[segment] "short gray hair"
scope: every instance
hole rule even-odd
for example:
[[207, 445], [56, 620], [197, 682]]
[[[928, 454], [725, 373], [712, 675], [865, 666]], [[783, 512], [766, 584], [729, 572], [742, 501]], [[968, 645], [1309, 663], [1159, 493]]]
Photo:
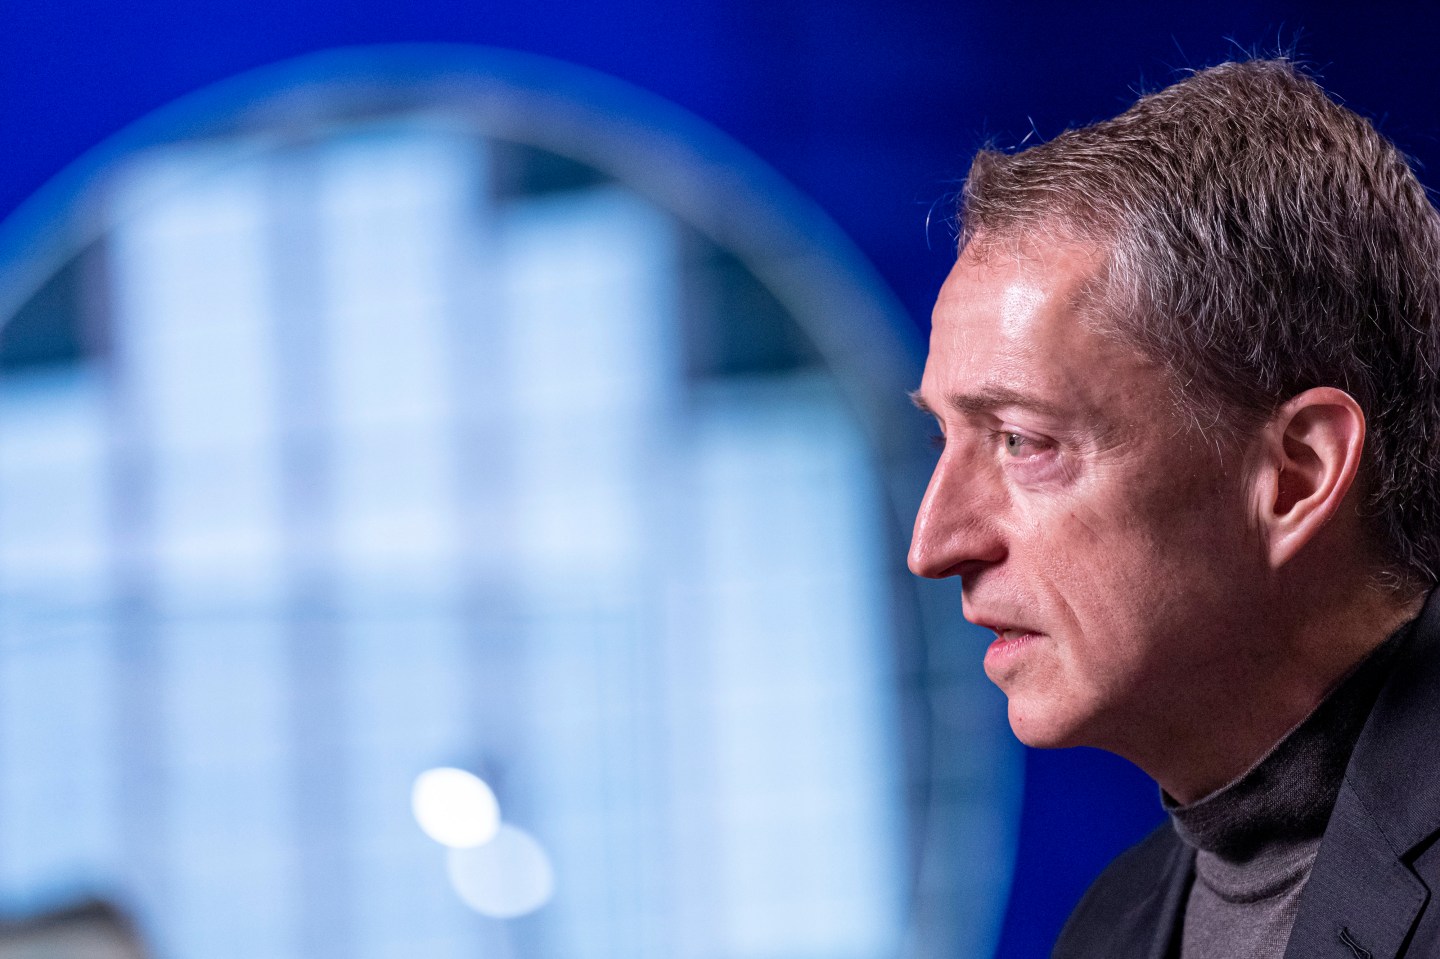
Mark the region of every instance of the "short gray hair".
[[1392, 582], [1420, 586], [1440, 579], [1440, 228], [1440, 217], [1403, 156], [1369, 121], [1332, 101], [1315, 81], [1284, 59], [1227, 63], [1201, 71], [1143, 98], [1116, 118], [1071, 131], [1018, 153], [981, 150], [972, 164], [961, 199], [961, 248], [977, 237], [1019, 236], [1054, 227], [1080, 239], [1102, 243], [1110, 251], [1097, 296], [1116, 332], [1173, 373], [1179, 403], [1198, 420], [1235, 435], [1261, 422], [1290, 397], [1316, 386], [1337, 386], [1354, 397], [1367, 417], [1368, 435], [1362, 472], [1363, 512]]

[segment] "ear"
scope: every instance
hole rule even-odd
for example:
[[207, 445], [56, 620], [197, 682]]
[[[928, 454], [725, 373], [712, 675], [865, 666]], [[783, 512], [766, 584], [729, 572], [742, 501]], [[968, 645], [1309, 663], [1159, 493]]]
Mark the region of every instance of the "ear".
[[1305, 391], [1283, 404], [1264, 428], [1255, 485], [1257, 514], [1272, 570], [1290, 561], [1335, 518], [1356, 480], [1362, 457], [1366, 432], [1365, 416], [1351, 395], [1336, 388], [1322, 387]]

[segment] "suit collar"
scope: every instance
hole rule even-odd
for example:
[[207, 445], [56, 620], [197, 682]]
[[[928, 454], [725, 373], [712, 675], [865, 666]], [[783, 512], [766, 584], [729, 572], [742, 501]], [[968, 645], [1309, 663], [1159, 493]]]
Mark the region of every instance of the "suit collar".
[[1120, 920], [1110, 925], [1106, 932], [1105, 948], [1092, 954], [1137, 959], [1172, 959], [1178, 957], [1184, 907], [1194, 878], [1195, 851], [1182, 842], [1167, 823], [1164, 837], [1165, 857], [1155, 882], [1146, 895], [1136, 899]]
[[1440, 777], [1427, 767], [1417, 768], [1415, 757], [1433, 754], [1435, 737], [1440, 727], [1440, 589], [1430, 593], [1410, 637], [1396, 655], [1390, 674], [1351, 756], [1345, 780], [1359, 803], [1369, 812], [1394, 854], [1403, 857], [1434, 834], [1440, 826]]
[[1406, 857], [1440, 828], [1440, 772], [1430, 763], [1416, 763], [1416, 757], [1430, 754], [1440, 726], [1440, 592], [1432, 591], [1409, 637], [1396, 655], [1388, 678], [1358, 740], [1308, 882], [1286, 952], [1286, 959], [1305, 959], [1318, 955], [1347, 955], [1391, 959], [1399, 954], [1430, 894], [1408, 865]]
[[1115, 955], [1134, 955], [1140, 959], [1171, 959], [1179, 956], [1183, 911], [1194, 877], [1195, 852], [1176, 837], [1176, 849], [1163, 878], [1152, 896], [1147, 898], [1141, 908], [1146, 915], [1137, 924], [1137, 928], [1144, 928], [1147, 922], [1153, 922], [1149, 939], [1135, 943], [1137, 947], [1133, 953], [1115, 953]]
[[1395, 852], [1374, 816], [1347, 781], [1342, 790], [1302, 897], [1284, 959], [1311, 959], [1316, 956], [1354, 956], [1363, 959], [1395, 959], [1400, 953], [1430, 895], [1425, 885]]

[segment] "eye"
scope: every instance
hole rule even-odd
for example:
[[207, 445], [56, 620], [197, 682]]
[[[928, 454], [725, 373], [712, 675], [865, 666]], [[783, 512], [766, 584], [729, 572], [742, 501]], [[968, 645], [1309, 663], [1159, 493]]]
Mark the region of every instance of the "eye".
[[1003, 430], [999, 435], [1007, 455], [1013, 458], [1019, 458], [1032, 456], [1044, 451], [1047, 446], [1043, 442], [1018, 433]]
[[935, 450], [943, 452], [946, 444], [946, 438], [942, 433], [936, 432], [929, 436], [928, 441], [930, 447]]

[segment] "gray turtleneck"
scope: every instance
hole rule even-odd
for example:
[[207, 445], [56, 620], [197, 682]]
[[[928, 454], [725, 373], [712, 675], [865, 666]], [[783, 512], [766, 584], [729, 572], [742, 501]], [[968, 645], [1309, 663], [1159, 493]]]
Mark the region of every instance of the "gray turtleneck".
[[1185, 959], [1282, 959], [1306, 883], [1356, 741], [1384, 681], [1393, 652], [1409, 629], [1404, 627], [1383, 644], [1333, 690], [1316, 710], [1239, 779], [1191, 805], [1179, 806], [1162, 794], [1178, 836], [1196, 851], [1195, 877], [1184, 912], [1180, 958]]

